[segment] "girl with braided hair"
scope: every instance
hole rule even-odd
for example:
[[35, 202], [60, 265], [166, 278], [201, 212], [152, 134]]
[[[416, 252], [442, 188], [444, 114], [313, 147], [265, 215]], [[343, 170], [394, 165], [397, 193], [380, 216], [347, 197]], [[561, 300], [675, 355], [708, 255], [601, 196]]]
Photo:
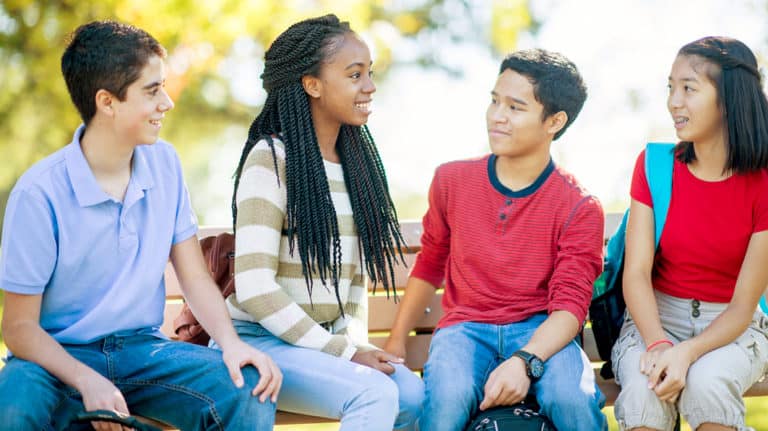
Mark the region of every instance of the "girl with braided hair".
[[678, 411], [695, 430], [746, 430], [743, 393], [762, 376], [768, 363], [768, 319], [756, 306], [768, 283], [768, 132], [768, 106], [754, 54], [742, 42], [726, 37], [707, 37], [682, 46], [673, 64], [668, 82], [669, 92], [667, 103], [680, 143], [675, 147], [671, 199], [659, 246], [655, 252], [653, 204], [644, 168], [645, 153], [638, 157], [631, 188], [632, 201], [626, 240], [626, 257], [623, 280], [628, 314], [612, 356], [615, 378], [622, 388], [614, 409], [622, 430], [673, 430]]
[[367, 344], [367, 293], [364, 274], [389, 291], [394, 279], [393, 264], [398, 260], [402, 237], [380, 158], [366, 124], [371, 111], [372, 94], [377, 90], [372, 80], [371, 57], [367, 45], [334, 14], [298, 22], [279, 35], [266, 53], [263, 85], [268, 95], [262, 111], [253, 122], [237, 169], [232, 207], [236, 234], [235, 293], [226, 301], [241, 339], [273, 356], [285, 375], [278, 406], [280, 410], [340, 419], [342, 430], [414, 429], [423, 398], [423, 383], [397, 357]]

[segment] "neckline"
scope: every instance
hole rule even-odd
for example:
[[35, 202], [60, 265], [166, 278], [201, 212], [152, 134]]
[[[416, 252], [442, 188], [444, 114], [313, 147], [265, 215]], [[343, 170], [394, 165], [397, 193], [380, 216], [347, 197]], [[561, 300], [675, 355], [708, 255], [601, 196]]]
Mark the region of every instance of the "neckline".
[[544, 169], [532, 184], [520, 190], [515, 191], [502, 184], [498, 178], [495, 163], [497, 156], [493, 154], [488, 157], [487, 170], [490, 183], [498, 192], [507, 197], [515, 197], [517, 198], [529, 196], [538, 190], [554, 170], [555, 166], [553, 160], [550, 158], [548, 163]]

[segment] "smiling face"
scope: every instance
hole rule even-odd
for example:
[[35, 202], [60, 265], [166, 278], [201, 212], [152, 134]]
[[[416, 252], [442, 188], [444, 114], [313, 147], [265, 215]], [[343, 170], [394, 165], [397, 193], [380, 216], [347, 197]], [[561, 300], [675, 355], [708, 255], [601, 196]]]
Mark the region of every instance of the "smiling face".
[[372, 80], [372, 62], [370, 52], [366, 44], [354, 33], [348, 33], [338, 39], [331, 55], [321, 67], [317, 77], [307, 76], [304, 85], [307, 92], [310, 96], [314, 119], [332, 124], [343, 124], [357, 126], [366, 124], [371, 111], [372, 94], [377, 90]]
[[718, 97], [717, 89], [707, 74], [708, 68], [717, 67], [696, 56], [679, 55], [673, 63], [668, 82], [669, 93], [667, 101], [667, 107], [672, 117], [678, 138], [682, 141], [690, 142], [721, 141], [725, 138], [724, 120]]
[[490, 148], [493, 153], [500, 157], [520, 157], [549, 151], [549, 144], [553, 139], [552, 116], [543, 119], [543, 105], [535, 99], [533, 86], [528, 78], [510, 69], [507, 69], [499, 75], [495, 86], [491, 93], [491, 100], [486, 113], [487, 126]]
[[112, 100], [110, 107], [113, 117], [113, 125], [116, 135], [125, 139], [133, 145], [146, 145], [155, 143], [159, 137], [159, 133], [165, 113], [175, 106], [165, 89], [165, 76], [164, 64], [161, 58], [157, 56], [150, 56], [138, 79], [129, 86], [122, 101], [115, 96]]

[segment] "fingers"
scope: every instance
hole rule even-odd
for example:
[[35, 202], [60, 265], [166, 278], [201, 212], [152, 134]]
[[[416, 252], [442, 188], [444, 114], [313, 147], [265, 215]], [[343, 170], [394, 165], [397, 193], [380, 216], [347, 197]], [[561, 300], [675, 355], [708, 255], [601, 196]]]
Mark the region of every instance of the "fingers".
[[259, 396], [260, 402], [265, 402], [268, 398], [273, 402], [277, 402], [278, 395], [282, 384], [282, 373], [273, 361], [268, 357], [263, 355], [250, 363], [259, 371], [260, 378], [258, 383], [251, 393], [255, 396]]
[[270, 370], [271, 378], [269, 384], [265, 390], [262, 394], [262, 398], [259, 399], [263, 402], [268, 396], [273, 403], [277, 402], [280, 389], [281, 389], [283, 377], [281, 372], [274, 362], [270, 361]]
[[380, 362], [374, 367], [378, 370], [388, 375], [394, 374], [395, 370], [394, 366], [393, 366], [387, 362]]
[[671, 402], [677, 399], [677, 396], [684, 386], [684, 381], [676, 372], [669, 372], [655, 388], [654, 391], [661, 400]]
[[230, 377], [237, 388], [241, 388], [244, 383], [241, 368], [244, 365], [237, 361], [229, 360], [224, 359], [225, 364], [228, 370]]
[[375, 352], [375, 356], [379, 361], [384, 362], [400, 363], [400, 364], [404, 363], [404, 359], [385, 351], [377, 350]]

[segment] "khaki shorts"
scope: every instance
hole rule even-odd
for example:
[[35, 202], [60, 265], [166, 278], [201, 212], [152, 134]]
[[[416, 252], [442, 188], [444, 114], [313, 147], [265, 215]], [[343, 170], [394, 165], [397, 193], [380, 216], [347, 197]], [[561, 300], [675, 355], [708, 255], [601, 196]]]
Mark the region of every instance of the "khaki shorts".
[[[613, 369], [617, 382], [622, 388], [615, 404], [615, 415], [621, 429], [627, 430], [642, 426], [662, 430], [673, 430], [678, 412], [688, 421], [692, 429], [696, 429], [703, 423], [721, 424], [741, 430], [752, 430], [744, 424], [745, 410], [742, 394], [757, 381], [761, 380], [768, 369], [768, 318], [760, 311], [756, 311], [749, 328], [732, 343], [704, 354], [689, 367], [685, 386], [676, 403], [662, 402], [647, 386], [647, 377], [640, 372], [639, 360], [646, 348], [637, 328], [628, 313], [619, 338], [612, 351]], [[662, 325], [667, 337], [676, 344], [702, 333], [712, 321], [726, 309], [728, 304], [706, 302], [673, 297], [656, 291], [655, 295]]]

